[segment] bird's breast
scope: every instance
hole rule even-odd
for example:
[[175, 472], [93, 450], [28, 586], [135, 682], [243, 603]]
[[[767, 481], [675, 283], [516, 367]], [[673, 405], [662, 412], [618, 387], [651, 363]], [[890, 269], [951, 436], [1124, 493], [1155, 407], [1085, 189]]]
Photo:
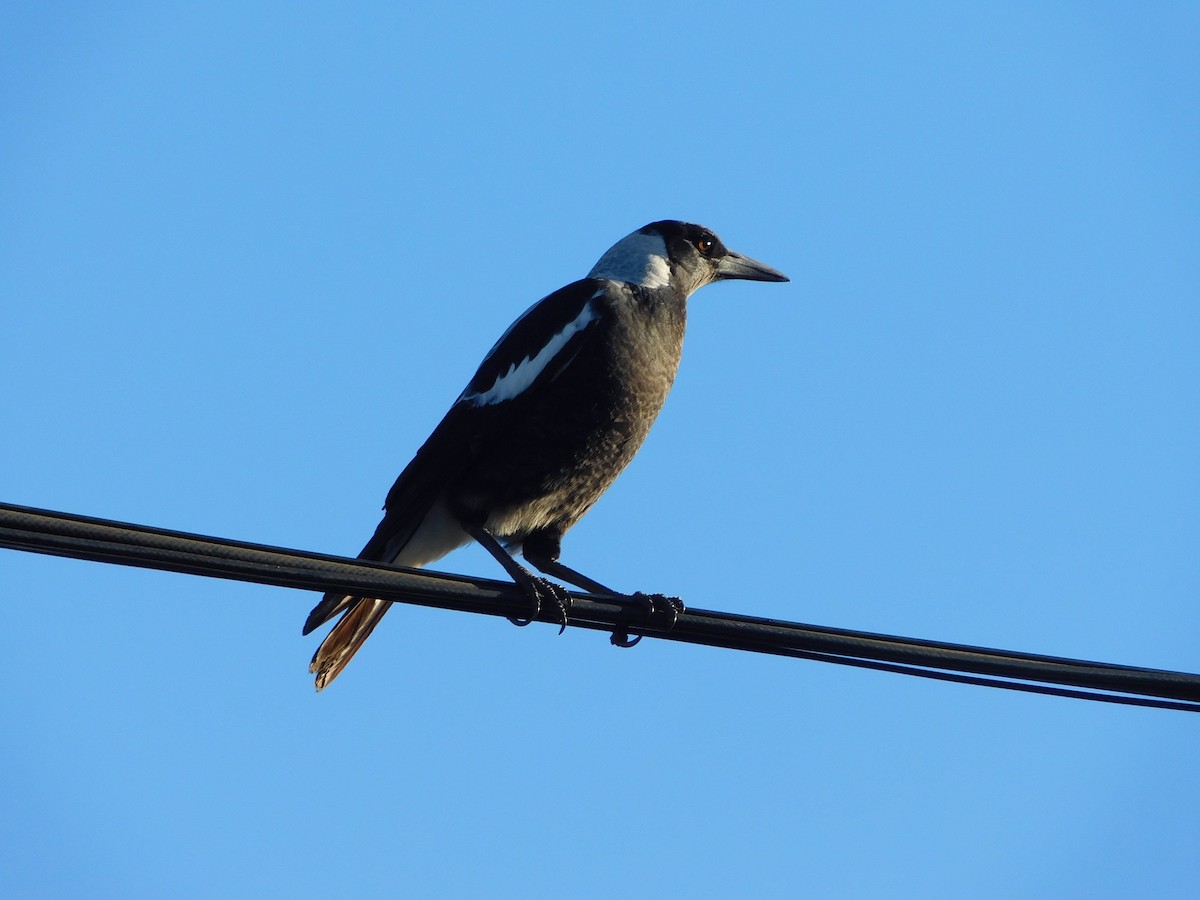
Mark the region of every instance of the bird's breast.
[[488, 526], [501, 536], [518, 537], [543, 529], [565, 531], [593, 505], [639, 450], [668, 395], [680, 363], [685, 322], [682, 309], [607, 308], [595, 336], [545, 389], [495, 435], [491, 451], [482, 455], [464, 479], [460, 497], [486, 515]]

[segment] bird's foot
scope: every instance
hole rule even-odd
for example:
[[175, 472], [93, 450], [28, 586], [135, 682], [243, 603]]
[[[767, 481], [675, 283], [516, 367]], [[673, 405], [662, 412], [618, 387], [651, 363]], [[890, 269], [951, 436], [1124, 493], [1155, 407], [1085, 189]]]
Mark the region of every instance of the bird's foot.
[[[649, 619], [660, 613], [669, 613], [669, 621], [664, 630], [668, 631], [673, 628], [677, 621], [679, 615], [685, 612], [686, 608], [681, 599], [657, 593], [649, 594], [642, 592], [636, 592], [628, 597], [639, 603], [645, 611], [646, 618]], [[610, 637], [610, 641], [613, 645], [624, 648], [631, 648], [641, 641], [642, 635], [636, 635], [631, 638], [626, 630], [616, 630]]]
[[673, 597], [658, 593], [651, 594], [636, 592], [630, 597], [642, 605], [648, 618], [658, 613], [669, 614], [670, 620], [666, 630], [673, 628], [677, 621], [679, 615], [685, 612], [686, 608], [682, 600], [677, 597]]
[[527, 578], [520, 580], [519, 585], [531, 602], [531, 609], [527, 618], [508, 617], [510, 622], [519, 627], [524, 627], [536, 620], [544, 602], [557, 608], [561, 635], [568, 624], [568, 617], [572, 604], [571, 594], [563, 587], [550, 580], [537, 576], [527, 571]]

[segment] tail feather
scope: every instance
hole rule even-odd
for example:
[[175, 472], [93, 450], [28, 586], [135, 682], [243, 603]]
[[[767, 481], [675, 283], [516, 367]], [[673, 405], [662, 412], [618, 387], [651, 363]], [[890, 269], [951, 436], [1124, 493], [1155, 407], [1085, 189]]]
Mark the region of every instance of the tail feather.
[[329, 621], [349, 607], [356, 598], [339, 592], [332, 591], [325, 594], [320, 603], [309, 613], [301, 633], [306, 636], [314, 630]]
[[[336, 678], [369, 636], [392, 604], [388, 601], [348, 596], [333, 599], [346, 608], [346, 612], [322, 642], [313, 657], [308, 671], [316, 675], [316, 690], [320, 691]], [[326, 618], [336, 613], [334, 609]], [[311, 629], [306, 625], [306, 633]]]
[[[445, 504], [436, 503], [431, 507], [424, 507], [415, 512], [407, 506], [403, 514], [387, 513], [371, 539], [359, 554], [359, 559], [382, 561], [400, 566], [421, 567], [470, 542], [471, 538]], [[366, 640], [390, 606], [390, 602], [333, 591], [326, 594], [308, 616], [302, 632], [306, 635], [341, 614], [341, 618], [320, 645], [311, 662], [310, 671], [316, 675], [316, 687], [319, 692], [338, 675]]]

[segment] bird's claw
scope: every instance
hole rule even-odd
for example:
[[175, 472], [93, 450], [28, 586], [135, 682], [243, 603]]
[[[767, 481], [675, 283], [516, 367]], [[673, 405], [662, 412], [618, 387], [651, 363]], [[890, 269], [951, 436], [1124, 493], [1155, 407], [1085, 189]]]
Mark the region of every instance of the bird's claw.
[[566, 589], [552, 581], [530, 574], [529, 581], [522, 585], [531, 602], [531, 610], [527, 618], [507, 617], [510, 622], [519, 627], [525, 627], [537, 619], [544, 601], [549, 601], [559, 610], [560, 634], [564, 632], [568, 622], [568, 617], [572, 604], [571, 595]]
[[[671, 630], [675, 625], [679, 615], [685, 612], [686, 608], [681, 599], [657, 593], [649, 594], [642, 592], [636, 592], [628, 597], [643, 607], [647, 620], [660, 612], [670, 612], [670, 621], [664, 630]], [[615, 646], [626, 648], [631, 648], [640, 642], [642, 635], [636, 635], [631, 638], [626, 630], [616, 630], [610, 637], [610, 642]]]
[[642, 605], [648, 618], [661, 611], [665, 613], [669, 611], [670, 621], [665, 630], [673, 628], [677, 621], [679, 615], [686, 611], [686, 607], [680, 598], [668, 596], [660, 593], [649, 594], [641, 592], [636, 592], [630, 596]]
[[552, 581], [544, 580], [544, 584], [548, 588], [551, 598], [557, 607], [559, 614], [560, 629], [559, 634], [563, 634], [568, 624], [569, 613], [572, 606], [572, 598], [568, 590]]

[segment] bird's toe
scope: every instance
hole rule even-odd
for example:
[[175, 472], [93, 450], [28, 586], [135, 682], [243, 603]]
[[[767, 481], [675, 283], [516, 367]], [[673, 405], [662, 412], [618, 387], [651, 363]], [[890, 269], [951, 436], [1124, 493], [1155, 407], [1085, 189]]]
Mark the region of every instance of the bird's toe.
[[[657, 593], [634, 592], [628, 598], [638, 603], [643, 609], [648, 623], [661, 616], [667, 620], [660, 626], [662, 630], [669, 631], [675, 626], [679, 615], [687, 610], [681, 599]], [[627, 630], [617, 629], [610, 637], [610, 641], [615, 647], [630, 648], [639, 643], [642, 637], [641, 635], [630, 636]]]
[[548, 580], [542, 580], [551, 598], [559, 613], [560, 629], [560, 636], [565, 630], [568, 623], [569, 613], [572, 607], [572, 598], [570, 592], [562, 586]]
[[680, 598], [657, 593], [634, 592], [630, 597], [642, 605], [646, 612], [647, 618], [652, 618], [661, 613], [669, 616], [669, 621], [666, 626], [667, 630], [674, 627], [680, 614], [686, 611], [686, 607]]
[[530, 574], [528, 579], [520, 585], [530, 601], [530, 612], [526, 618], [509, 617], [509, 621], [520, 627], [527, 626], [537, 619], [543, 604], [548, 604], [557, 609], [560, 626], [560, 634], [565, 631], [572, 602], [571, 595], [565, 588], [550, 580]]

